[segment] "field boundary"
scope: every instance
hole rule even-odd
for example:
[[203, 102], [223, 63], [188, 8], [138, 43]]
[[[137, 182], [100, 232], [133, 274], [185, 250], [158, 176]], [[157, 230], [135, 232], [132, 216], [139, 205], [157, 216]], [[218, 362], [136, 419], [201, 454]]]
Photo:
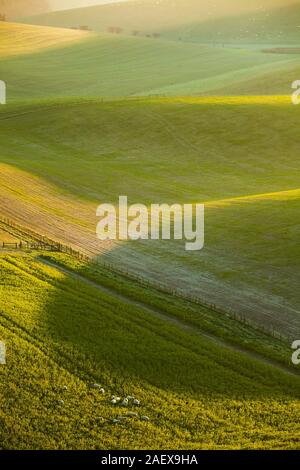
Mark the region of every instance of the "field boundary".
[[[278, 340], [286, 342], [293, 339], [275, 330], [272, 325], [268, 328], [258, 324], [230, 309], [224, 309], [197, 296], [192, 296], [187, 294], [176, 288], [172, 289], [159, 282], [149, 280], [142, 276], [134, 274], [126, 270], [121, 269], [114, 265], [88, 256], [78, 250], [73, 249], [72, 247], [53, 240], [46, 236], [40, 234], [26, 227], [22, 226], [6, 217], [0, 216], [0, 227], [7, 232], [15, 234], [17, 232], [20, 238], [22, 237], [27, 241], [29, 249], [36, 250], [41, 249], [59, 252], [68, 254], [82, 261], [103, 267], [113, 273], [120, 275], [138, 283], [145, 287], [152, 288], [160, 292], [203, 307], [225, 316], [252, 328], [257, 331], [261, 332]], [[26, 242], [21, 248], [26, 250]]]
[[19, 242], [2, 242], [2, 247], [3, 249], [14, 250], [37, 250], [57, 252], [59, 250], [57, 245], [50, 245], [45, 243], [39, 242], [25, 242], [21, 241]]

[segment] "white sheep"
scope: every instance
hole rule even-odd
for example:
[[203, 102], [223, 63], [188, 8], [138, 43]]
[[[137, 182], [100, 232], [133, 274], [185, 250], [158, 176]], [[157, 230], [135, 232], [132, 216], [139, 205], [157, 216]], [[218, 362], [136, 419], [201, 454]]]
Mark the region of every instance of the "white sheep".
[[56, 402], [60, 405], [64, 405], [64, 400], [59, 400]]
[[123, 398], [125, 399], [122, 401], [122, 406], [128, 406], [129, 404], [129, 402], [127, 398]]
[[134, 399], [133, 402], [134, 405], [139, 406], [140, 405], [140, 401], [136, 399]]
[[117, 397], [113, 395], [111, 397], [112, 400], [116, 400], [117, 402], [121, 401], [121, 398], [119, 397]]

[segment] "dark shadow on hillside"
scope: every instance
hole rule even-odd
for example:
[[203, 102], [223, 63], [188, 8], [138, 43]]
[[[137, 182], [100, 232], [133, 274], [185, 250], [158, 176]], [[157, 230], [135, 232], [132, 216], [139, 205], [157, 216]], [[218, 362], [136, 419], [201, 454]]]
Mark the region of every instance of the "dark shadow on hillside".
[[[216, 397], [259, 400], [275, 398], [280, 389], [285, 391], [286, 396], [296, 396], [296, 379], [217, 345], [209, 340], [190, 333], [177, 326], [155, 317], [140, 307], [128, 303], [81, 280], [73, 274], [65, 274], [65, 278], [57, 283], [55, 292], [45, 305], [46, 335], [52, 339], [59, 354], [63, 355], [73, 372], [89, 380], [96, 381], [125, 393], [130, 393], [130, 389], [151, 385], [163, 390], [186, 395], [188, 397]], [[93, 266], [77, 269], [77, 275], [85, 276], [94, 270]]]

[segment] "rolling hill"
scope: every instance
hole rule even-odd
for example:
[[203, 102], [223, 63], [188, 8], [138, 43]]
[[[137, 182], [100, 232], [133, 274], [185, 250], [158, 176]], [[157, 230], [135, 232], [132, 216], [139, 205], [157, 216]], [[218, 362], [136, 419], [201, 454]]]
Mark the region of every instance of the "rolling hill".
[[165, 33], [164, 36], [175, 39], [179, 37], [183, 40], [188, 41], [195, 41], [207, 43], [247, 44], [247, 45], [254, 44], [262, 45], [275, 44], [285, 44], [298, 45], [300, 38], [300, 3], [295, 1], [294, 4], [286, 6], [286, 4], [280, 8], [264, 10], [259, 11], [232, 17], [210, 19], [207, 21], [196, 22], [183, 27], [176, 28]]
[[[200, 44], [197, 14], [205, 26], [211, 8], [203, 9], [203, 2], [172, 1], [139, 1], [128, 4], [62, 12], [43, 17], [41, 21], [70, 22], [64, 26], [86, 25], [105, 30], [112, 18], [122, 21], [122, 11], [133, 12], [120, 34], [75, 31], [62, 28], [0, 23], [0, 79], [7, 81], [8, 103], [0, 108], [0, 340], [6, 343], [7, 364], [0, 367], [0, 449], [299, 449], [299, 370], [291, 364], [291, 345], [300, 331], [299, 158], [299, 106], [291, 106], [291, 84], [300, 72], [297, 54], [263, 52], [260, 45], [225, 47], [215, 44]], [[205, 246], [201, 252], [185, 252], [183, 241], [100, 242], [96, 236], [96, 207], [103, 202], [117, 203], [121, 194], [128, 195], [129, 203], [205, 203]], [[244, 2], [214, 0], [221, 16], [227, 7], [230, 18], [210, 19], [236, 34], [232, 13], [241, 14], [251, 8], [254, 16], [261, 7], [282, 6], [282, 2], [255, 0], [250, 7]], [[44, 252], [37, 243], [46, 236], [69, 247], [70, 256], [60, 252], [56, 242]], [[165, 28], [166, 37], [147, 37], [146, 21], [152, 34], [155, 24]], [[112, 403], [112, 396], [134, 396], [140, 403]], [[178, 42], [178, 31], [187, 31], [193, 22], [193, 36]], [[132, 36], [138, 20], [145, 32]]]
[[[15, 23], [0, 22], [0, 56], [1, 60], [7, 58], [40, 52], [45, 49], [53, 49], [65, 46], [72, 43], [81, 42], [88, 36], [85, 32], [65, 30], [58, 28], [51, 28], [27, 25], [22, 25]], [[4, 70], [1, 70], [1, 78], [4, 79]]]
[[[74, 264], [75, 273], [65, 269], [70, 260], [65, 256], [51, 254], [51, 263], [40, 254], [14, 255], [6, 253], [0, 255], [1, 280], [0, 293], [0, 337], [7, 345], [7, 365], [0, 369], [1, 410], [0, 449], [37, 449], [41, 450], [88, 449], [182, 449], [296, 449], [298, 444], [297, 417], [299, 410], [299, 377], [284, 372], [279, 369], [219, 344], [200, 332], [189, 331], [178, 324], [149, 313], [148, 305], [137, 305], [118, 295], [115, 289], [120, 289], [120, 278], [110, 277], [110, 290], [103, 289], [99, 280], [109, 280], [108, 272], [98, 272], [93, 268], [94, 282], [88, 280], [85, 266], [81, 263]], [[122, 397], [130, 395], [139, 399], [140, 406], [111, 404], [111, 394]], [[92, 385], [96, 383], [104, 387], [104, 396]], [[168, 305], [168, 300], [160, 296], [160, 306]], [[295, 430], [292, 439], [290, 435], [291, 427]]]
[[[28, 220], [37, 230], [109, 262], [153, 280], [157, 280], [238, 313], [264, 326], [271, 327], [290, 337], [299, 329], [299, 247], [297, 243], [299, 198], [298, 134], [294, 131], [300, 109], [290, 104], [290, 97], [238, 98], [188, 98], [117, 100], [100, 103], [95, 100], [63, 100], [7, 107], [1, 111], [1, 207], [10, 218], [26, 224]], [[180, 242], [168, 243], [154, 242], [101, 244], [95, 237], [95, 209], [100, 202], [116, 202], [119, 194], [127, 194], [131, 202], [207, 202], [206, 226], [207, 248], [197, 254], [186, 254]]]
[[1, 79], [6, 81], [10, 100], [39, 99], [52, 97], [81, 96], [115, 97], [134, 95], [197, 95], [205, 93], [218, 94], [218, 89], [227, 87], [231, 89], [231, 94], [235, 94], [235, 89], [240, 82], [250, 81], [251, 94], [265, 94], [273, 91], [268, 82], [263, 89], [260, 84], [255, 90], [255, 82], [262, 75], [269, 73], [281, 77], [280, 94], [289, 94], [291, 82], [284, 78], [289, 69], [298, 63], [297, 56], [286, 54], [265, 54], [259, 51], [238, 50], [159, 40], [129, 37], [106, 34], [95, 34], [69, 30], [2, 23], [0, 27], [1, 44], [0, 49], [0, 69]]
[[[32, 26], [5, 24], [0, 26], [5, 45], [0, 62], [1, 77], [7, 81], [10, 104], [0, 109], [2, 139], [0, 144], [1, 160], [2, 207], [5, 212], [23, 223], [29, 220], [37, 229], [82, 249], [92, 256], [100, 255], [153, 279], [160, 278], [170, 285], [176, 281], [179, 287], [264, 324], [271, 323], [284, 334], [291, 335], [298, 327], [299, 300], [296, 287], [298, 281], [297, 250], [293, 234], [299, 231], [294, 214], [297, 209], [299, 176], [296, 156], [298, 143], [295, 127], [299, 109], [290, 105], [290, 97], [258, 97], [254, 95], [276, 92], [289, 95], [291, 76], [299, 70], [294, 56], [262, 53], [257, 51], [227, 49], [166, 41], [88, 33]], [[192, 258], [183, 255], [179, 245], [147, 245], [102, 247], [95, 238], [95, 205], [104, 200], [111, 200], [125, 192], [130, 198], [148, 203], [155, 201], [221, 201], [233, 198], [233, 204], [208, 208], [210, 250]], [[247, 223], [244, 230], [242, 212], [265, 233], [271, 231], [270, 237], [257, 239]], [[228, 95], [237, 93], [240, 86], [245, 96], [197, 99], [191, 95], [217, 93], [225, 89]], [[167, 98], [118, 99], [118, 95], [171, 95]], [[294, 269], [289, 272], [285, 267], [286, 246]], [[264, 225], [272, 213], [272, 228]], [[224, 236], [224, 230], [230, 226], [230, 236]], [[30, 101], [34, 98], [44, 100], [39, 104]], [[272, 266], [274, 251], [278, 262]], [[282, 210], [288, 203], [290, 211]]]
[[254, 95], [289, 95], [291, 92], [291, 84], [295, 81], [295, 77], [300, 77], [300, 66], [299, 61], [295, 61], [295, 62], [276, 68], [268, 72], [263, 72], [260, 70], [256, 77], [252, 77], [244, 75], [244, 79], [239, 80], [233, 85], [232, 83], [226, 86], [218, 88], [217, 93], [218, 94], [226, 96], [231, 95], [249, 96]]
[[163, 0], [159, 2], [152, 0], [139, 0], [109, 5], [102, 5], [40, 15], [25, 19], [28, 23], [67, 28], [82, 25], [87, 25], [93, 30], [103, 32], [114, 26], [122, 28], [122, 32], [126, 34], [138, 33], [142, 35], [156, 33], [175, 39], [183, 38], [194, 41], [212, 42], [245, 41], [249, 43], [258, 41], [283, 43], [299, 39], [298, 21], [299, 15], [299, 3], [295, 0], [257, 0], [249, 2], [234, 0], [217, 0], [201, 2], [197, 0]]

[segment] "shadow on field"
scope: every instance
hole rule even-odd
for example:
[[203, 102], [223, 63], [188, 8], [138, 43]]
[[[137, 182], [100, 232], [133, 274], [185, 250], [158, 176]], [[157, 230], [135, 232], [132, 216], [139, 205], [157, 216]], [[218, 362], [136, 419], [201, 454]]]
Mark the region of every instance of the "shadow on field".
[[273, 201], [253, 199], [254, 196], [297, 189], [299, 185], [298, 136], [294, 127], [299, 117], [299, 109], [280, 97], [226, 98], [217, 100], [182, 99], [164, 100], [143, 99], [102, 103], [96, 101], [62, 101], [45, 107], [45, 103], [22, 109], [14, 116], [10, 109], [1, 121], [0, 151], [5, 165], [1, 165], [0, 178], [4, 194], [0, 199], [7, 211], [17, 219], [32, 220], [39, 233], [47, 233], [52, 239], [61, 239], [90, 253], [97, 253], [95, 233], [95, 207], [102, 202], [116, 202], [119, 195], [127, 193], [130, 203], [165, 203], [210, 202], [249, 195], [251, 199], [206, 211], [206, 244], [202, 254], [187, 256], [182, 247], [169, 244], [153, 250], [141, 244], [135, 249], [126, 244], [109, 254], [108, 260], [111, 264], [127, 266], [143, 275], [180, 287], [187, 291], [286, 335], [294, 336], [300, 328], [299, 305], [300, 255], [298, 239], [299, 229], [299, 196], [281, 196]]
[[[259, 399], [278, 397], [284, 389], [286, 396], [295, 396], [297, 380], [272, 368], [215, 344], [211, 340], [186, 331], [179, 326], [156, 317], [140, 306], [125, 301], [111, 292], [98, 289], [89, 279], [82, 279], [90, 276], [94, 266], [80, 267], [74, 272], [63, 272], [61, 267], [57, 268], [60, 272], [52, 297], [45, 305], [47, 332], [59, 354], [73, 372], [88, 380], [96, 381], [121, 393], [130, 393], [140, 387], [154, 386], [166, 392], [183, 393], [192, 398], [211, 397]], [[47, 266], [54, 273], [56, 268]], [[117, 278], [112, 282], [118, 282]]]

